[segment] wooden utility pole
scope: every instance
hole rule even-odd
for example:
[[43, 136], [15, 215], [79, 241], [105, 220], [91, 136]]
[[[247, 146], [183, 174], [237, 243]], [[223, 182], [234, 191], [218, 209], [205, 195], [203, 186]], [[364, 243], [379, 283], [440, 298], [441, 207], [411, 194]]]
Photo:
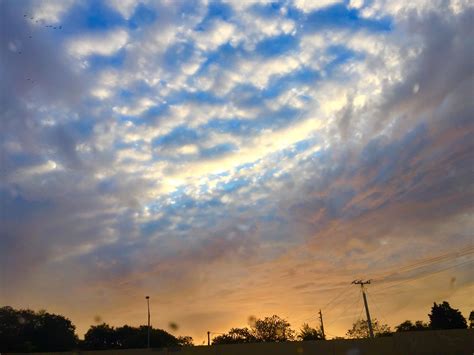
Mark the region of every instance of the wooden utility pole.
[[324, 340], [326, 339], [325, 336], [323, 321], [323, 318], [322, 313], [320, 308], [319, 312], [320, 324], [322, 335], [322, 339]]
[[210, 345], [210, 333], [212, 332], [208, 331], [207, 331], [208, 345], [209, 347]]
[[357, 284], [361, 286], [364, 304], [366, 312], [368, 328], [369, 330], [370, 338], [374, 338], [374, 336], [371, 319], [369, 310], [368, 305], [367, 298], [365, 292], [364, 285], [366, 284], [370, 284], [370, 280], [365, 281], [359, 280], [355, 280], [351, 283], [353, 284]]

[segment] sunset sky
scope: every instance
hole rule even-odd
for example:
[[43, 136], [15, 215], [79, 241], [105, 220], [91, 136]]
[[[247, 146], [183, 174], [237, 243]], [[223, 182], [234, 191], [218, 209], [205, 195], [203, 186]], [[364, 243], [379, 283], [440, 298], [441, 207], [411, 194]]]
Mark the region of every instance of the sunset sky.
[[[247, 0], [219, 1], [77, 0], [25, 1], [0, 0], [1, 51], [0, 56], [0, 172], [0, 305], [46, 310], [70, 317], [81, 338], [90, 325], [105, 322], [115, 326], [146, 324], [146, 295], [150, 296], [153, 325], [177, 335], [190, 335], [201, 345], [208, 331], [219, 332], [247, 325], [250, 316], [261, 317], [277, 314], [299, 329], [304, 321], [317, 327], [317, 313], [321, 307], [329, 337], [342, 336], [355, 320], [364, 317], [360, 288], [350, 282], [358, 278], [373, 280], [367, 291], [372, 316], [393, 327], [406, 319], [427, 321], [432, 303], [447, 300], [467, 317], [474, 306], [474, 137], [474, 6], [472, 1], [307, 0], [260, 2]], [[177, 331], [169, 327], [171, 321], [179, 325]]]

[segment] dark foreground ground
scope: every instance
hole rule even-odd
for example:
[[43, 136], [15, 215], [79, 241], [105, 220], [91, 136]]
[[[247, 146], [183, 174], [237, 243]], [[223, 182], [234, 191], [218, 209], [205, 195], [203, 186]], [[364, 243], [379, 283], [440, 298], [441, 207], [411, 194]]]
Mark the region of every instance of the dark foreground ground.
[[[397, 333], [392, 336], [373, 339], [349, 340], [312, 341], [302, 342], [274, 343], [243, 344], [206, 346], [198, 346], [185, 348], [153, 349], [139, 349], [75, 352], [53, 353], [57, 355], [110, 355], [114, 354], [123, 355], [147, 355], [163, 355], [167, 354], [186, 355], [280, 355], [294, 354], [335, 355], [420, 355], [426, 354], [453, 355], [474, 355], [474, 329], [461, 330], [426, 331]], [[34, 353], [38, 355], [47, 353]]]

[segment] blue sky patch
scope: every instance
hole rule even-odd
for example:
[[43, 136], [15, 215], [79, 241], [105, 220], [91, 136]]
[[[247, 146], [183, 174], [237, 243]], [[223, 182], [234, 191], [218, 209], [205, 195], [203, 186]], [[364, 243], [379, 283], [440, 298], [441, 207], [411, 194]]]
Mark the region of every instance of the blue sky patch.
[[256, 47], [255, 52], [260, 55], [266, 57], [278, 56], [291, 51], [297, 50], [299, 45], [299, 41], [296, 37], [289, 35], [280, 35], [282, 36], [272, 37], [264, 40], [258, 43]]
[[130, 18], [129, 23], [130, 28], [135, 29], [145, 27], [154, 23], [157, 17], [155, 11], [149, 8], [143, 4], [139, 4], [136, 8], [134, 13], [132, 17]]
[[90, 2], [86, 2], [75, 5], [67, 14], [63, 22], [63, 26], [68, 29], [68, 31], [74, 30], [101, 31], [121, 26], [127, 25], [125, 19], [116, 11], [112, 8], [107, 6], [105, 2], [101, 1], [92, 1]]
[[346, 28], [354, 30], [366, 29], [372, 31], [389, 31], [391, 28], [391, 20], [387, 17], [380, 19], [368, 19], [359, 16], [358, 10], [349, 8], [343, 4], [338, 4], [316, 11], [308, 15], [304, 25], [304, 29], [309, 32], [321, 30], [327, 28]]

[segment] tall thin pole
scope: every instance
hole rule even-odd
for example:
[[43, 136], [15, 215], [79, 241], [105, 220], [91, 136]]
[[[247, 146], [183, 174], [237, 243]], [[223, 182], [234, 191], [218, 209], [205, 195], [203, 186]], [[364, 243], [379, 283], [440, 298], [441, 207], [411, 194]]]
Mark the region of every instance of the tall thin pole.
[[364, 281], [360, 280], [356, 280], [351, 283], [355, 284], [359, 284], [361, 287], [363, 298], [366, 314], [367, 318], [367, 322], [370, 336], [370, 338], [374, 338], [374, 336], [371, 319], [369, 310], [368, 305], [367, 298], [365, 292], [364, 285], [366, 284], [370, 284], [370, 280]]
[[207, 331], [208, 346], [210, 346], [210, 331]]
[[319, 313], [320, 323], [322, 335], [322, 339], [324, 340], [326, 339], [325, 336], [323, 321], [323, 318], [322, 313], [320, 308]]
[[147, 303], [148, 315], [148, 320], [147, 337], [147, 348], [150, 348], [150, 315], [149, 296], [146, 296]]

